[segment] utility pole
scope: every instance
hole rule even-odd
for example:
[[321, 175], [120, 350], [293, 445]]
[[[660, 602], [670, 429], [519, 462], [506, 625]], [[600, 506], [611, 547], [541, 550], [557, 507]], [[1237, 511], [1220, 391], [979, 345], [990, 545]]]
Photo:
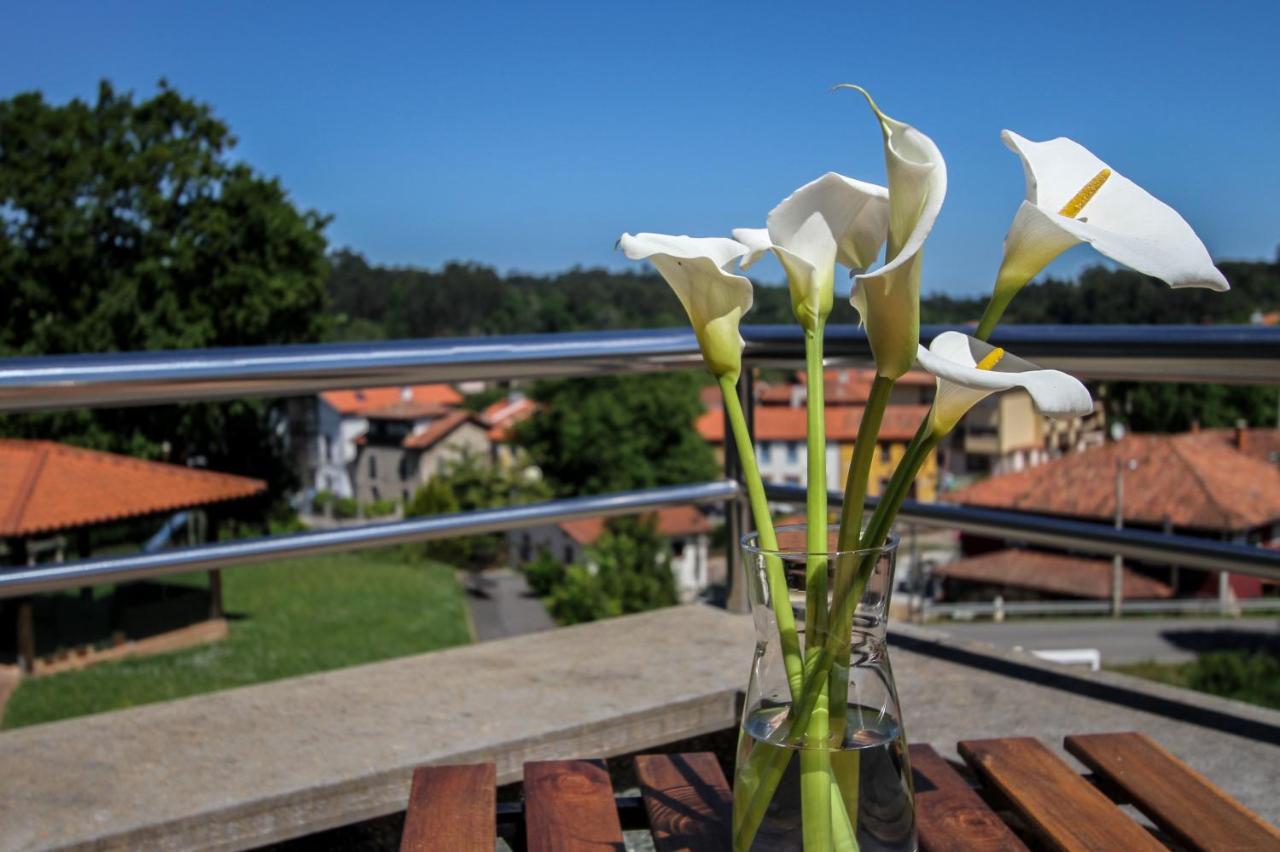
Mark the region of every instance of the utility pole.
[[[1115, 488], [1115, 500], [1116, 504], [1114, 525], [1116, 530], [1122, 530], [1124, 525], [1124, 515], [1123, 511], [1124, 497], [1124, 475], [1126, 470], [1131, 471], [1136, 469], [1138, 465], [1137, 461], [1133, 459], [1123, 460], [1117, 458], [1116, 463]], [[1121, 617], [1123, 607], [1123, 556], [1117, 552], [1113, 557], [1111, 599], [1111, 613], [1113, 617]]]

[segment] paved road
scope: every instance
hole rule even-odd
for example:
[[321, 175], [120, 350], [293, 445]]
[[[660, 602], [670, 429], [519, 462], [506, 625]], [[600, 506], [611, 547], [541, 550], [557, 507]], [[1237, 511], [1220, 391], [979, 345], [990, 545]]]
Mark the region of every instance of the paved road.
[[554, 628], [554, 623], [542, 604], [529, 588], [523, 574], [506, 569], [490, 569], [472, 577], [465, 587], [477, 640], [483, 641], [527, 634]]
[[929, 626], [958, 638], [980, 641], [1004, 648], [1020, 647], [1029, 650], [1094, 648], [1100, 651], [1103, 665], [1121, 664], [1146, 661], [1177, 662], [1190, 660], [1203, 651], [1255, 645], [1267, 641], [1280, 650], [1280, 618], [1217, 619], [1213, 618], [1133, 618], [1119, 620], [1105, 619], [1020, 620], [1001, 623], [945, 623]]

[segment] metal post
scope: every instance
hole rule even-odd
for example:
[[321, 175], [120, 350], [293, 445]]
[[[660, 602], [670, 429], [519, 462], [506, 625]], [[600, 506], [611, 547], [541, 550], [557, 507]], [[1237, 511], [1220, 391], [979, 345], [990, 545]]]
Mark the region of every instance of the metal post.
[[[741, 488], [738, 496], [726, 501], [726, 516], [727, 536], [725, 557], [727, 590], [726, 607], [730, 612], [745, 613], [749, 610], [746, 577], [741, 558], [740, 541], [753, 527], [745, 496], [745, 488], [739, 456], [726, 416], [724, 427], [724, 466], [726, 478], [738, 482]], [[738, 393], [749, 431], [753, 430], [754, 372], [750, 366], [745, 365], [738, 384]]]
[[[1137, 461], [1132, 459], [1126, 460], [1117, 459], [1115, 485], [1116, 505], [1114, 526], [1116, 530], [1122, 530], [1124, 525], [1123, 505], [1124, 501], [1124, 474], [1126, 470], [1134, 470], [1137, 466]], [[1111, 601], [1112, 617], [1121, 617], [1123, 608], [1123, 556], [1119, 553], [1113, 555]]]

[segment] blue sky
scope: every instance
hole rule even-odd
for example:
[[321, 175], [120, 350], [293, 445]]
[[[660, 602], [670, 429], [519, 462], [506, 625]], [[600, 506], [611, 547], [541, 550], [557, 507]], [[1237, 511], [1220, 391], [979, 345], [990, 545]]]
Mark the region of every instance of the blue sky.
[[[545, 272], [580, 265], [627, 266], [612, 246], [624, 229], [708, 235], [761, 224], [768, 210], [795, 187], [829, 169], [882, 182], [883, 164], [877, 127], [859, 98], [827, 89], [842, 80], [865, 84], [887, 112], [931, 134], [949, 161], [950, 194], [927, 251], [924, 290], [971, 294], [987, 289], [1023, 188], [1018, 160], [997, 139], [1003, 126], [1035, 139], [1069, 134], [1185, 215], [1217, 258], [1271, 258], [1280, 239], [1280, 73], [1280, 4], [1269, 2], [1038, 2], [645, 3], [358, 4], [292, 3], [9, 3], [0, 37], [0, 97], [37, 88], [53, 101], [93, 96], [99, 77], [146, 95], [164, 75], [185, 94], [210, 102], [241, 140], [236, 154], [283, 182], [297, 203], [335, 215], [329, 240], [384, 263], [436, 266], [449, 259], [473, 259], [505, 269]], [[1050, 269], [1067, 275], [1097, 257], [1078, 247]]]

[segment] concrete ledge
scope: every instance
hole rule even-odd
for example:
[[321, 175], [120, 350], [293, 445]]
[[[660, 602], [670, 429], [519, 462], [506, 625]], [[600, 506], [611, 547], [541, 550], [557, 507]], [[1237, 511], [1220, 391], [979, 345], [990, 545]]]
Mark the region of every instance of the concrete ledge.
[[629, 752], [735, 725], [735, 695], [745, 679], [753, 642], [751, 620], [706, 607], [687, 606], [618, 619], [7, 732], [0, 736], [4, 770], [0, 777], [0, 849], [243, 849], [401, 810], [407, 799], [412, 767], [426, 763], [496, 760], [500, 782], [518, 780], [524, 760]]
[[[91, 849], [243, 849], [401, 810], [407, 799], [411, 769], [419, 764], [495, 760], [501, 782], [518, 780], [523, 761], [554, 757], [620, 755], [735, 725], [736, 694], [745, 682], [754, 640], [751, 619], [700, 606], [687, 606], [13, 731], [0, 735], [0, 850], [62, 848]], [[1068, 733], [1143, 730], [1268, 820], [1280, 819], [1280, 800], [1274, 795], [1275, 767], [1280, 765], [1280, 712], [1107, 673], [1080, 672], [1019, 654], [903, 625], [891, 631], [892, 657], [910, 738], [949, 752], [961, 738], [1034, 735], [1074, 764], [1061, 748]]]

